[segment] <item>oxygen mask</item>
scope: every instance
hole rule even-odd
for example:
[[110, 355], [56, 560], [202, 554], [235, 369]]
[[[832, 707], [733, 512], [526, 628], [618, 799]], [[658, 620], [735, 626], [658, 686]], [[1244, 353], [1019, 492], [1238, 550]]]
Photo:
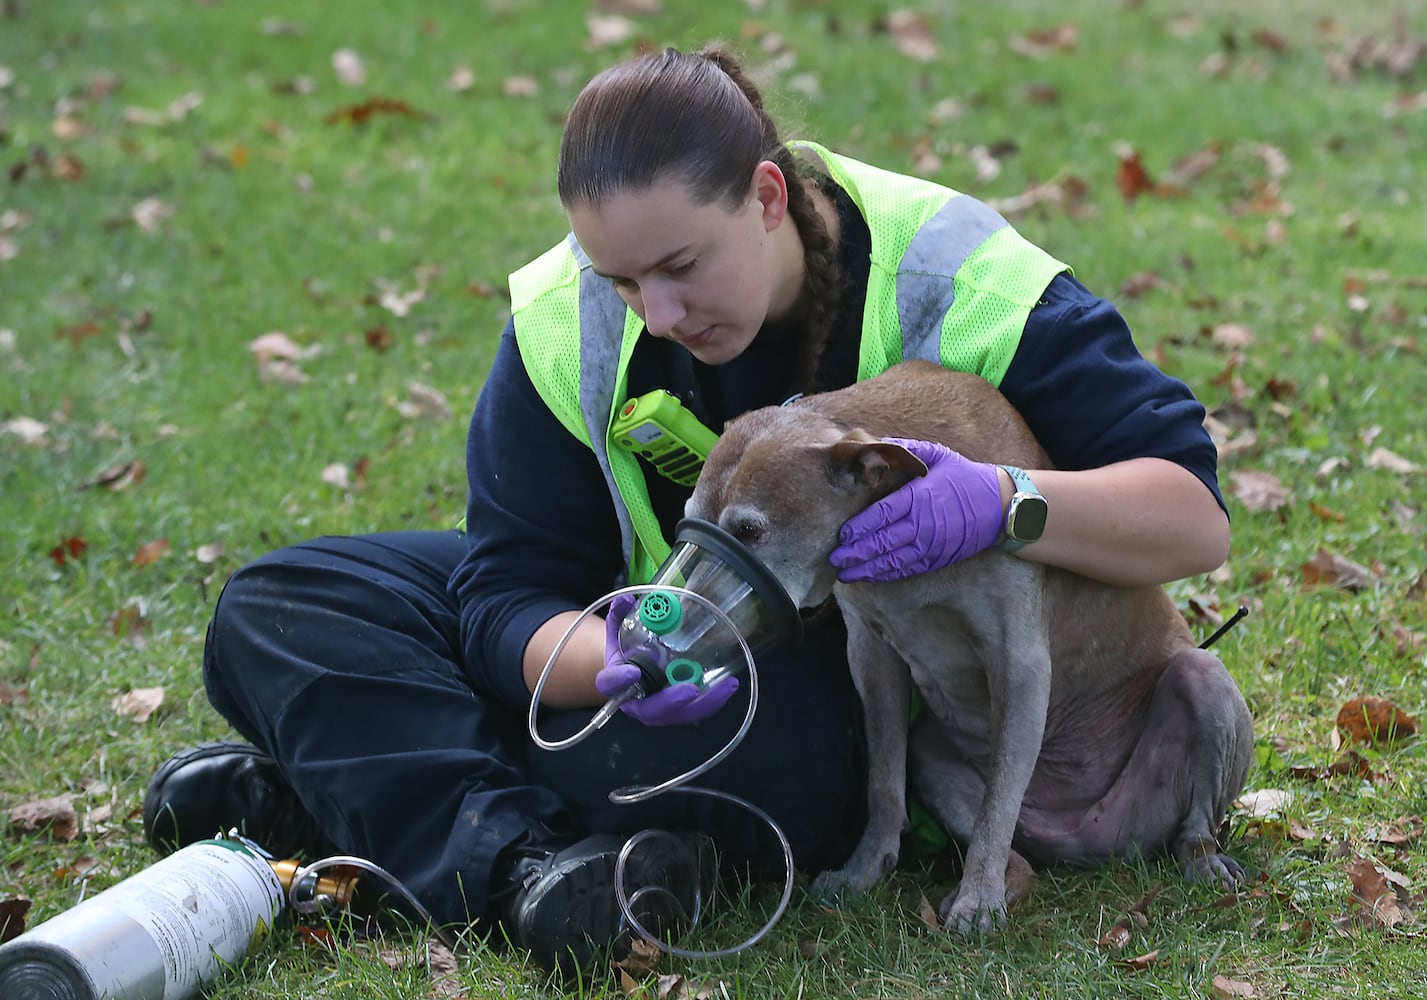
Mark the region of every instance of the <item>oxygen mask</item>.
[[743, 672], [749, 658], [787, 642], [801, 640], [802, 624], [796, 607], [772, 573], [745, 545], [711, 522], [686, 517], [677, 526], [674, 548], [647, 586], [636, 588], [642, 592], [623, 619], [617, 635], [622, 654], [644, 674], [643, 693], [648, 694], [669, 684], [688, 683], [706, 686], [731, 673]]

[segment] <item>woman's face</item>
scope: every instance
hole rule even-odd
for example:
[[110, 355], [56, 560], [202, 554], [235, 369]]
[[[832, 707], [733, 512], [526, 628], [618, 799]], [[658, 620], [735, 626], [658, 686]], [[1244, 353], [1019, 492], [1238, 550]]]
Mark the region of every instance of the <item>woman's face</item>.
[[766, 320], [782, 318], [795, 305], [802, 282], [801, 246], [786, 213], [787, 193], [781, 170], [766, 160], [755, 172], [745, 198], [733, 208], [723, 201], [700, 205], [681, 182], [665, 179], [644, 190], [617, 193], [596, 206], [582, 204], [567, 208], [572, 228], [597, 273], [608, 278], [628, 306], [643, 320], [650, 334], [675, 340], [706, 364], [721, 364], [736, 358], [748, 347]]

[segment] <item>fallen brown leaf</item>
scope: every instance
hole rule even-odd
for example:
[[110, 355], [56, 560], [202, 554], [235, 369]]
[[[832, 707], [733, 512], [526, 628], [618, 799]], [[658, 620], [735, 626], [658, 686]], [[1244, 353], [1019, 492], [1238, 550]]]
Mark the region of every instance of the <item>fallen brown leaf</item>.
[[70, 794], [24, 803], [11, 809], [9, 815], [11, 828], [23, 833], [48, 832], [52, 839], [67, 842], [74, 840], [79, 831], [78, 817]]
[[629, 954], [624, 958], [612, 964], [620, 971], [622, 979], [625, 974], [644, 978], [655, 972], [663, 953], [658, 946], [637, 936], [631, 943]]
[[142, 724], [148, 721], [163, 705], [165, 694], [164, 687], [131, 689], [113, 700], [112, 707], [116, 713], [131, 718], [134, 722]]
[[135, 459], [130, 461], [109, 466], [90, 479], [79, 484], [75, 489], [82, 491], [102, 487], [113, 492], [119, 492], [143, 481], [146, 475], [146, 466], [142, 459]]
[[21, 897], [17, 897], [12, 899], [0, 900], [0, 945], [22, 934], [26, 929], [26, 917], [32, 905], [32, 901]]
[[1371, 586], [1373, 582], [1373, 572], [1366, 567], [1321, 547], [1312, 559], [1301, 565], [1304, 581], [1311, 585], [1334, 586], [1352, 593], [1357, 593]]
[[1250, 983], [1230, 979], [1220, 975], [1216, 975], [1212, 978], [1211, 985], [1214, 996], [1220, 1000], [1233, 1000], [1233, 998], [1251, 998], [1256, 996], [1254, 989]]
[[1116, 966], [1133, 971], [1141, 971], [1148, 968], [1156, 962], [1160, 954], [1159, 948], [1132, 958], [1114, 961]]
[[1367, 759], [1356, 752], [1350, 751], [1326, 767], [1308, 766], [1294, 766], [1289, 769], [1289, 775], [1300, 780], [1319, 781], [1338, 776], [1356, 776], [1373, 780], [1375, 776]]
[[87, 542], [78, 537], [71, 537], [64, 540], [49, 552], [49, 556], [56, 564], [62, 566], [65, 562], [77, 559], [83, 555], [87, 549]]
[[618, 14], [600, 15], [593, 14], [586, 17], [587, 41], [587, 48], [595, 50], [621, 44], [631, 37], [636, 30], [634, 22], [628, 18]]
[[1235, 470], [1230, 477], [1230, 492], [1239, 499], [1248, 511], [1267, 512], [1277, 511], [1288, 502], [1289, 494], [1278, 478], [1269, 473], [1252, 470]]
[[300, 361], [312, 358], [321, 353], [321, 344], [314, 344], [304, 347], [299, 345], [282, 331], [271, 331], [257, 337], [246, 345], [248, 350], [260, 361], [267, 359], [281, 359], [291, 361]]
[[1384, 447], [1377, 446], [1369, 455], [1365, 462], [1366, 466], [1373, 469], [1381, 469], [1397, 473], [1411, 474], [1421, 471], [1421, 467]]
[[918, 915], [922, 923], [929, 929], [933, 931], [939, 931], [943, 928], [936, 908], [925, 895], [921, 894], [919, 898]]
[[1156, 189], [1156, 185], [1144, 166], [1139, 151], [1132, 149], [1120, 150], [1116, 176], [1116, 183], [1124, 201], [1133, 202], [1142, 194], [1152, 192]]
[[1416, 733], [1416, 721], [1390, 701], [1370, 696], [1354, 698], [1342, 706], [1336, 718], [1336, 725], [1347, 738], [1355, 742], [1368, 744], [1389, 743], [1411, 737]]
[[42, 422], [29, 417], [18, 416], [0, 423], [0, 435], [11, 435], [17, 437], [23, 445], [42, 445], [47, 443], [48, 426]]
[[893, 11], [889, 14], [887, 24], [895, 46], [902, 55], [919, 62], [929, 62], [935, 60], [940, 51], [932, 33], [930, 23], [924, 14], [914, 10], [905, 8]]
[[1130, 923], [1129, 918], [1120, 918], [1096, 941], [1099, 946], [1116, 950], [1120, 950], [1127, 946], [1131, 938]]
[[144, 568], [156, 562], [170, 553], [171, 547], [167, 539], [160, 538], [143, 545], [138, 549], [131, 561], [131, 565], [135, 568]]
[[1424, 833], [1424, 824], [1422, 818], [1417, 816], [1407, 816], [1392, 822], [1383, 827], [1371, 828], [1367, 831], [1368, 838], [1377, 842], [1394, 846], [1400, 846], [1418, 838]]
[[144, 603], [140, 601], [130, 601], [107, 618], [107, 623], [113, 635], [120, 638], [126, 638], [142, 646], [144, 636], [150, 631], [152, 623], [145, 612]]
[[349, 48], [344, 48], [332, 52], [331, 63], [334, 71], [340, 82], [348, 86], [361, 86], [366, 80], [366, 72], [364, 63], [359, 53]]
[[1351, 904], [1356, 907], [1361, 918], [1371, 926], [1383, 929], [1393, 929], [1406, 920], [1406, 915], [1401, 908], [1395, 890], [1391, 887], [1386, 873], [1368, 859], [1356, 858], [1348, 864], [1346, 869], [1352, 883]]
[[323, 123], [329, 125], [345, 123], [355, 126], [365, 125], [377, 116], [393, 116], [425, 121], [432, 117], [429, 113], [421, 111], [402, 100], [374, 96], [358, 103], [337, 108], [323, 118]]

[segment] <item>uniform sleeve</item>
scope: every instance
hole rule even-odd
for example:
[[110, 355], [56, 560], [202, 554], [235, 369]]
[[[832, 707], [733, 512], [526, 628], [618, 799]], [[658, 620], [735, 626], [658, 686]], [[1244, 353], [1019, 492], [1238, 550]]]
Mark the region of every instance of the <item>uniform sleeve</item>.
[[1217, 451], [1204, 426], [1205, 409], [1185, 383], [1164, 373], [1141, 354], [1123, 317], [1111, 303], [1092, 294], [1073, 277], [1063, 274], [1053, 280], [1027, 322], [1022, 340], [1000, 389], [1023, 416], [1059, 469], [1094, 468], [1137, 457], [1159, 457], [1179, 464], [1199, 478], [1228, 513], [1217, 479]]
[[531, 700], [523, 678], [522, 655], [535, 630], [557, 613], [580, 609], [612, 589], [622, 567], [621, 540], [612, 501], [593, 452], [569, 433], [539, 398], [521, 359], [512, 325], [508, 324], [474, 409], [467, 442], [468, 505], [466, 527], [469, 550], [447, 585], [459, 608], [466, 671], [476, 691], [523, 710]]

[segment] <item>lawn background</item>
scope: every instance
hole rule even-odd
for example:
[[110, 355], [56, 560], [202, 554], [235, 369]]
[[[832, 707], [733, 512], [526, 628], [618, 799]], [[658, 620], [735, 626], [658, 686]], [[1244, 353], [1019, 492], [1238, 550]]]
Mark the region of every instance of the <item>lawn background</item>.
[[[787, 131], [891, 168], [915, 171], [1004, 206], [1026, 235], [1073, 264], [1081, 281], [1120, 304], [1147, 355], [1193, 385], [1212, 413], [1235, 535], [1227, 567], [1170, 589], [1202, 635], [1241, 603], [1252, 612], [1218, 647], [1255, 711], [1259, 754], [1249, 789], [1288, 792], [1235, 812], [1232, 848], [1262, 875], [1234, 901], [1180, 884], [1167, 864], [1045, 874], [1006, 934], [959, 944], [922, 925], [919, 896], [939, 900], [955, 876], [912, 866], [869, 898], [832, 914], [803, 897], [761, 946], [727, 961], [662, 963], [731, 997], [1208, 996], [1245, 984], [1261, 996], [1427, 996], [1422, 946], [1424, 763], [1416, 740], [1357, 748], [1365, 762], [1345, 775], [1314, 777], [1341, 756], [1332, 739], [1338, 708], [1355, 696], [1385, 697], [1416, 718], [1425, 708], [1423, 336], [1427, 321], [1427, 219], [1420, 176], [1427, 154], [1427, 12], [1422, 4], [1092, 2], [922, 3], [658, 0], [594, 5], [553, 0], [322, 4], [312, 0], [2, 0], [0, 13], [0, 641], [0, 824], [27, 802], [69, 796], [79, 833], [10, 821], [0, 841], [0, 900], [32, 899], [31, 926], [151, 862], [137, 816], [146, 777], [174, 749], [229, 732], [204, 701], [198, 669], [206, 618], [227, 574], [264, 551], [320, 533], [448, 526], [462, 512], [464, 425], [509, 309], [504, 276], [564, 233], [552, 173], [562, 112], [589, 74], [641, 48], [722, 38], [744, 53]], [[392, 969], [362, 945], [331, 956], [285, 944], [218, 989], [219, 996], [425, 996], [433, 987], [421, 960]], [[477, 997], [556, 995], [533, 971], [478, 953], [436, 989]], [[1360, 916], [1347, 866], [1359, 857], [1395, 874], [1404, 921], [1391, 928]], [[758, 892], [687, 945], [730, 944], [758, 924], [764, 902]], [[250, 344], [273, 331], [308, 353], [265, 382]], [[143, 722], [115, 706], [126, 693], [162, 688], [163, 705]], [[1099, 943], [1123, 919], [1127, 944]], [[354, 55], [365, 78], [344, 83]]]

